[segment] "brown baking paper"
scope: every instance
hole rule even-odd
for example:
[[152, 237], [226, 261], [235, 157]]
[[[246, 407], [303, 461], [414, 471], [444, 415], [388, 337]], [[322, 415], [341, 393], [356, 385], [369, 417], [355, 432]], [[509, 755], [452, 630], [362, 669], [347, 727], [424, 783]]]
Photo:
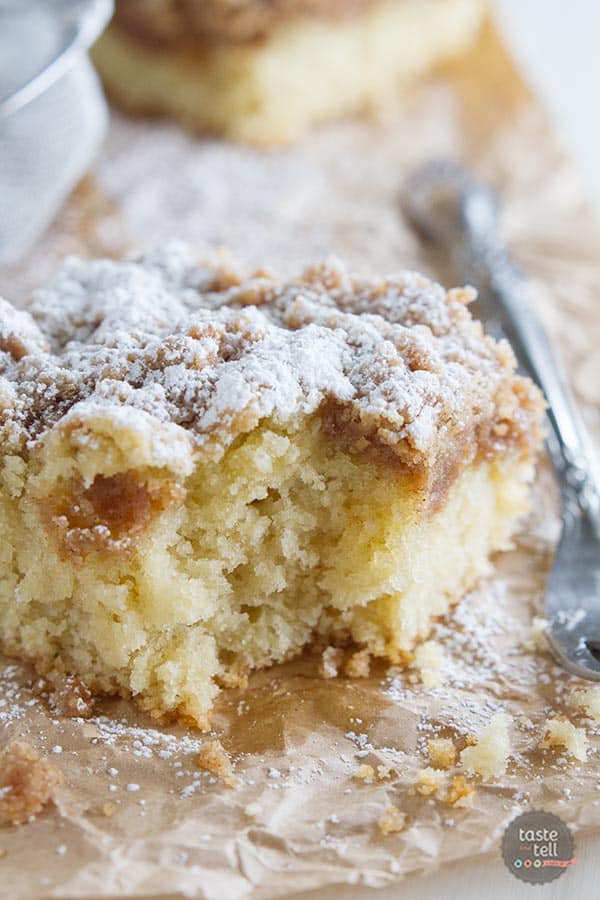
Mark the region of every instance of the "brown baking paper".
[[[577, 680], [558, 669], [547, 654], [525, 649], [559, 525], [550, 475], [542, 465], [532, 514], [513, 550], [497, 559], [495, 573], [433, 630], [447, 658], [446, 685], [432, 690], [410, 680], [410, 673], [378, 666], [370, 679], [320, 680], [315, 656], [254, 675], [247, 689], [224, 692], [217, 705], [213, 728], [234, 761], [239, 787], [229, 788], [197, 768], [195, 757], [206, 736], [196, 732], [158, 726], [125, 701], [102, 701], [88, 721], [60, 717], [31, 688], [32, 670], [4, 659], [0, 669], [2, 742], [23, 737], [49, 757], [66, 775], [56, 804], [24, 827], [0, 827], [0, 894], [13, 898], [163, 897], [272, 898], [336, 884], [377, 886], [497, 847], [505, 826], [518, 812], [540, 806], [556, 812], [576, 829], [600, 827], [600, 729], [565, 704]], [[403, 177], [415, 162], [450, 154], [472, 161], [503, 193], [505, 233], [519, 261], [530, 275], [541, 314], [565, 356], [591, 428], [598, 428], [600, 395], [600, 233], [585, 203], [578, 178], [556, 145], [544, 117], [507, 58], [490, 26], [471, 55], [405, 99], [401, 109], [380, 123], [351, 122], [324, 128], [291, 149], [267, 153], [192, 138], [170, 124], [131, 122], [116, 116], [96, 170], [23, 268], [1, 273], [0, 291], [15, 301], [52, 274], [63, 253], [124, 253], [180, 237], [198, 246], [225, 244], [250, 263], [269, 264], [288, 273], [333, 251], [361, 271], [381, 273], [413, 266], [443, 278], [440, 261], [424, 255], [400, 214], [398, 198]], [[435, 732], [455, 738], [458, 748], [499, 709], [510, 713], [513, 753], [507, 774], [480, 786], [472, 809], [453, 809], [440, 800], [410, 794], [418, 771], [427, 764], [426, 742]], [[591, 748], [586, 764], [537, 748], [546, 716], [563, 712], [588, 732]], [[402, 833], [384, 836], [376, 823], [390, 803], [407, 812], [407, 824]], [[390, 777], [364, 785], [351, 777], [359, 764], [390, 767]]]

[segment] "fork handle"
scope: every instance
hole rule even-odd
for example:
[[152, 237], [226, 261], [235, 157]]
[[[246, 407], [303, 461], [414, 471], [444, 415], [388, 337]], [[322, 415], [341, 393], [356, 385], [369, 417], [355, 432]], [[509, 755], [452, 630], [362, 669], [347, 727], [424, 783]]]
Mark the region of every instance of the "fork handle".
[[520, 365], [537, 384], [545, 395], [548, 405], [547, 415], [552, 430], [547, 443], [558, 477], [565, 514], [575, 514], [583, 511], [593, 520], [600, 533], [600, 471], [592, 444], [574, 399], [562, 365], [553, 350], [544, 328], [526, 296], [528, 287], [525, 278], [511, 260], [507, 251], [495, 233], [476, 235], [472, 231], [467, 240], [466, 255], [480, 291], [480, 304], [484, 317], [498, 320], [503, 331], [511, 344]]

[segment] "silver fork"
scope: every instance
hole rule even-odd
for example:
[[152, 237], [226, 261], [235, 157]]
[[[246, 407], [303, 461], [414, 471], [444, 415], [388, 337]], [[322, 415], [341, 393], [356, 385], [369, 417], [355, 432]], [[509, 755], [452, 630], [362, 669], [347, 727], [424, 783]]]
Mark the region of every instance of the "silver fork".
[[546, 634], [552, 652], [564, 668], [584, 678], [600, 681], [600, 473], [595, 452], [574, 401], [562, 368], [538, 319], [527, 299], [527, 281], [511, 260], [498, 232], [498, 204], [494, 192], [465, 169], [450, 161], [431, 162], [419, 169], [408, 179], [403, 192], [403, 207], [409, 220], [419, 233], [446, 253], [458, 278], [478, 288], [477, 313], [496, 336], [506, 335], [511, 344], [521, 367], [543, 390], [548, 404], [547, 417], [549, 426], [546, 444], [557, 477], [562, 504], [562, 530], [545, 591], [547, 625]]

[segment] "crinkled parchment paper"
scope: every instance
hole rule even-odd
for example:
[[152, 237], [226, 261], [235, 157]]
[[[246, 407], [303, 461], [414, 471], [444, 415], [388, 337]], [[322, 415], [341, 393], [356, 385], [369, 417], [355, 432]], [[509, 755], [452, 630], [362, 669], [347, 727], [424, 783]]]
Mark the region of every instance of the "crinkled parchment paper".
[[[229, 789], [196, 767], [195, 756], [205, 736], [175, 728], [159, 728], [124, 701], [102, 702], [88, 721], [55, 717], [44, 699], [31, 693], [31, 670], [3, 659], [0, 664], [0, 741], [22, 736], [47, 754], [66, 774], [56, 805], [24, 827], [0, 827], [0, 894], [13, 898], [169, 897], [270, 898], [340, 883], [380, 886], [412, 873], [495, 848], [506, 824], [520, 811], [541, 805], [579, 828], [600, 827], [600, 730], [564, 705], [577, 680], [556, 669], [548, 655], [524, 650], [558, 529], [551, 479], [542, 466], [532, 517], [513, 551], [498, 559], [494, 576], [464, 600], [434, 631], [447, 656], [447, 684], [434, 690], [410, 682], [406, 673], [379, 668], [369, 680], [320, 680], [314, 657], [255, 675], [248, 689], [223, 693], [213, 724], [234, 762], [241, 786]], [[47, 279], [64, 253], [120, 253], [180, 237], [198, 245], [225, 244], [241, 257], [288, 271], [334, 251], [362, 271], [387, 272], [412, 265], [444, 278], [439, 261], [424, 256], [401, 217], [397, 200], [403, 176], [414, 162], [450, 153], [470, 160], [501, 189], [505, 207], [504, 229], [517, 258], [532, 277], [541, 314], [560, 344], [591, 427], [598, 429], [600, 391], [600, 234], [584, 202], [578, 178], [557, 147], [543, 117], [488, 27], [479, 47], [465, 60], [406, 99], [401, 111], [376, 126], [354, 122], [324, 128], [293, 149], [268, 154], [191, 138], [172, 125], [116, 119], [96, 169], [25, 267], [0, 274], [0, 291], [13, 300], [24, 297], [29, 286]], [[506, 775], [479, 787], [473, 809], [453, 809], [436, 800], [408, 793], [418, 771], [427, 764], [426, 741], [435, 732], [454, 737], [459, 746], [499, 709], [511, 713], [514, 753]], [[590, 735], [591, 750], [586, 764], [536, 749], [545, 718], [554, 711], [567, 714]], [[390, 803], [407, 812], [407, 827], [399, 834], [383, 836], [376, 823]], [[364, 785], [351, 777], [362, 763], [392, 767], [390, 778]]]

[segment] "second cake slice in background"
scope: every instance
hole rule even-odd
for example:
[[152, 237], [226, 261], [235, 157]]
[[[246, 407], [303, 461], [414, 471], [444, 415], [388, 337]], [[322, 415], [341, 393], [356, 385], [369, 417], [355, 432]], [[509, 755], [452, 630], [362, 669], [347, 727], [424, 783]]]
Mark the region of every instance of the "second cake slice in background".
[[463, 51], [476, 37], [484, 12], [483, 0], [276, 0], [270, 4], [260, 0], [207, 0], [183, 0], [177, 4], [165, 0], [118, 0], [115, 20], [95, 49], [95, 59], [111, 97], [130, 113], [171, 115], [189, 127], [263, 145], [286, 143], [299, 137], [311, 124], [387, 104], [401, 85], [406, 85], [440, 61]]

